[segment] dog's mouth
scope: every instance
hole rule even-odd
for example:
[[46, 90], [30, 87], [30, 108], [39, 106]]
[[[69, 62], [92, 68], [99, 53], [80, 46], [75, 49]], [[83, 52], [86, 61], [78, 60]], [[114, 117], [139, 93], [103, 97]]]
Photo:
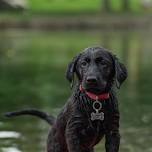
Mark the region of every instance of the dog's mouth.
[[85, 83], [84, 85], [82, 84], [83, 87], [86, 91], [91, 92], [96, 94], [100, 94], [105, 92], [105, 87], [101, 85], [92, 83], [87, 84], [89, 83]]
[[91, 92], [96, 94], [100, 94], [102, 91], [98, 88], [86, 88], [86, 91]]

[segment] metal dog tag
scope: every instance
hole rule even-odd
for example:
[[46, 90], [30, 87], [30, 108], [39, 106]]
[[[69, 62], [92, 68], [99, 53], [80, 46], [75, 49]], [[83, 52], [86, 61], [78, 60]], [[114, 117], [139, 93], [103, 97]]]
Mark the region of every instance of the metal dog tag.
[[103, 112], [99, 112], [99, 109], [100, 111], [102, 107], [102, 103], [97, 100], [93, 103], [93, 108], [95, 111], [96, 112], [92, 112], [91, 115], [91, 119], [92, 121], [96, 120], [100, 120], [103, 121], [104, 119], [104, 113]]

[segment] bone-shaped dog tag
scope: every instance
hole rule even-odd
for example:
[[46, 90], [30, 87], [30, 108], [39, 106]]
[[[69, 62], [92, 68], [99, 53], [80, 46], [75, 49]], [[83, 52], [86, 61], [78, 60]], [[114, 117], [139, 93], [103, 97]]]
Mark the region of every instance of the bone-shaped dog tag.
[[91, 113], [91, 119], [92, 121], [96, 120], [100, 120], [103, 121], [104, 119], [104, 113], [102, 112], [99, 113], [97, 110], [94, 114], [94, 112]]

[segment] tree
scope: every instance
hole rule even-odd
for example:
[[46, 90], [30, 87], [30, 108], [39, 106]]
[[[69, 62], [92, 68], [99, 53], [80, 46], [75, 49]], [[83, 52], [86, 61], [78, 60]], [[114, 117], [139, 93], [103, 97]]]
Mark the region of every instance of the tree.
[[123, 0], [123, 11], [129, 11], [129, 0]]
[[104, 9], [106, 12], [110, 12], [111, 11], [111, 7], [110, 4], [111, 4], [110, 0], [103, 0], [104, 5]]

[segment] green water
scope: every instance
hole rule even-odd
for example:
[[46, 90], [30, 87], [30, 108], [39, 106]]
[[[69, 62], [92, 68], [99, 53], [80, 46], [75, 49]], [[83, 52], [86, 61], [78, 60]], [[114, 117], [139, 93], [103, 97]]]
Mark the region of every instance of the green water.
[[[129, 72], [129, 77], [118, 93], [120, 106], [121, 118], [121, 143], [120, 152], [152, 152], [152, 69], [152, 31], [148, 30], [138, 31], [129, 31], [123, 30], [114, 32], [112, 31], [62, 31], [58, 32], [38, 31], [6, 30], [0, 32], [0, 115], [0, 152], [44, 152], [45, 150], [46, 140], [49, 128], [49, 126], [44, 122], [36, 118], [30, 117], [25, 117], [9, 120], [4, 118], [2, 114], [6, 112], [31, 107], [41, 109], [55, 115], [58, 113], [70, 94], [70, 87], [65, 78], [66, 65], [71, 61], [69, 60], [84, 48], [90, 46], [97, 45], [101, 45], [110, 49], [126, 64]], [[96, 147], [97, 152], [104, 151], [104, 140]]]

